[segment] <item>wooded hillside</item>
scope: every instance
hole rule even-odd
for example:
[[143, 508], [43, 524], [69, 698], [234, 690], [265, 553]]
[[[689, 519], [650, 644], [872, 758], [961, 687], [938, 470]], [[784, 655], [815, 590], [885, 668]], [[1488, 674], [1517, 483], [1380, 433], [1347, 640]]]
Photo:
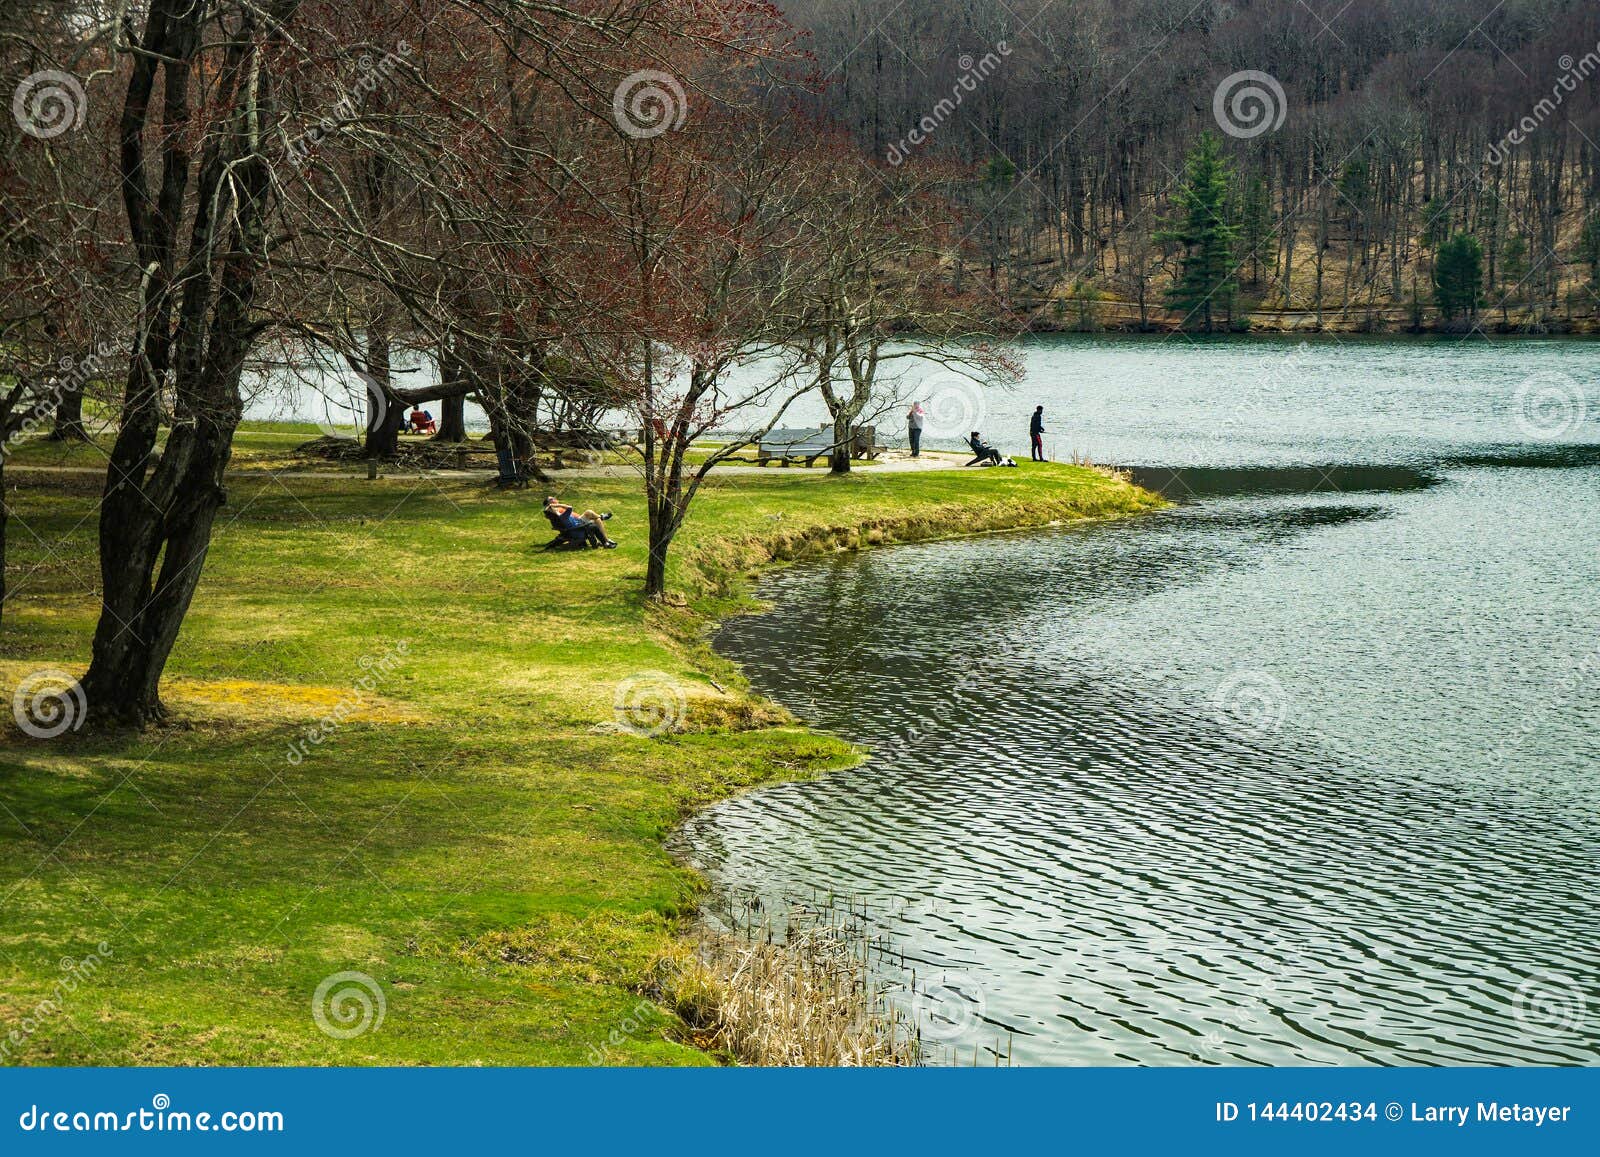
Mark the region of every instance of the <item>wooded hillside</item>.
[[[964, 165], [961, 194], [983, 277], [1004, 302], [1043, 325], [1137, 323], [1175, 322], [1159, 307], [1173, 274], [1173, 248], [1153, 241], [1170, 213], [1186, 159], [1202, 131], [1219, 134], [1232, 167], [1242, 311], [1256, 310], [1255, 326], [1393, 328], [1433, 319], [1432, 252], [1452, 232], [1471, 232], [1483, 246], [1484, 324], [1561, 328], [1594, 317], [1599, 259], [1600, 7], [1582, 0], [1236, 0], [1082, 0], [789, 0], [787, 14], [806, 30], [824, 84], [819, 103], [881, 157], [904, 151], [910, 164], [941, 158]], [[923, 143], [906, 149], [907, 133], [922, 126]]]

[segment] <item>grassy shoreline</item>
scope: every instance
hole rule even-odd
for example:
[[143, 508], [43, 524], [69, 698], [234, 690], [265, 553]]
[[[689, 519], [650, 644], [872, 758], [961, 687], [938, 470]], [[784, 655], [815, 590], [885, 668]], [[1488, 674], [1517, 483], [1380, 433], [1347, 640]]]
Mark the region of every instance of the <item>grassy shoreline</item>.
[[[379, 482], [237, 473], [194, 609], [170, 666], [166, 693], [176, 724], [157, 732], [34, 740], [7, 726], [0, 755], [0, 1064], [392, 1064], [711, 1063], [643, 991], [697, 897], [698, 879], [667, 856], [662, 839], [692, 809], [761, 783], [848, 765], [858, 754], [839, 739], [809, 732], [757, 697], [705, 640], [712, 622], [750, 607], [748, 577], [761, 567], [842, 549], [1142, 511], [1157, 499], [1094, 471], [1054, 465], [999, 471], [731, 478], [706, 490], [677, 549], [678, 606], [647, 607], [637, 594], [643, 567], [642, 506], [634, 479], [575, 479], [563, 488], [573, 501], [615, 510], [619, 551], [547, 556], [528, 549], [547, 539], [534, 492], [496, 493], [474, 480], [393, 477]], [[35, 475], [11, 497], [15, 520], [0, 679], [7, 690], [41, 667], [81, 673], [95, 613], [94, 478]], [[331, 1028], [368, 1027], [347, 1039], [322, 1031], [313, 1007], [319, 987], [347, 972], [370, 978], [365, 1017], [352, 981], [333, 980], [317, 1012]]]

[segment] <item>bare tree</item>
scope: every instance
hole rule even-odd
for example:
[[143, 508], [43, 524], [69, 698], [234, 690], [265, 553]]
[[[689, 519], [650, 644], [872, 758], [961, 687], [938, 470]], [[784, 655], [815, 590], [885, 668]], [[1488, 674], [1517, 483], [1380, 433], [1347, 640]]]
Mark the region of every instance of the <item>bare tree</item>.
[[[629, 408], [642, 426], [642, 471], [649, 521], [649, 550], [644, 591], [653, 600], [666, 594], [667, 554], [709, 472], [769, 431], [808, 383], [777, 355], [790, 335], [785, 322], [795, 316], [803, 233], [799, 227], [795, 149], [782, 126], [746, 108], [707, 109], [693, 129], [645, 139], [622, 133], [616, 143], [620, 168], [614, 192], [597, 220], [602, 248], [614, 249], [617, 272], [625, 271], [626, 324], [610, 357], [619, 378], [633, 383]], [[724, 438], [691, 463], [691, 447], [713, 432]], [[730, 371], [752, 362], [767, 372], [735, 377]]]
[[113, 217], [115, 178], [94, 141], [107, 126], [88, 96], [108, 87], [115, 22], [107, 19], [109, 6], [85, 2], [78, 5], [22, 5], [0, 12], [0, 89], [8, 98], [0, 123], [0, 607], [5, 601], [6, 532], [9, 518], [4, 471], [7, 459], [21, 440], [37, 437], [82, 438], [82, 397], [116, 369], [112, 345], [119, 339], [128, 314], [118, 292], [120, 273], [113, 260], [118, 232]]
[[[595, 13], [506, 0], [422, 0], [401, 7], [378, 0], [302, 10], [301, 0], [149, 0], [140, 25], [131, 15], [124, 33], [128, 73], [118, 133], [122, 196], [138, 273], [137, 320], [100, 520], [100, 556], [104, 603], [84, 684], [93, 717], [139, 724], [162, 717], [158, 683], [201, 574], [215, 519], [226, 499], [224, 476], [242, 408], [239, 380], [252, 351], [271, 334], [324, 342], [364, 375], [380, 408], [393, 410], [417, 397], [391, 384], [392, 354], [399, 340], [423, 345], [466, 333], [463, 349], [488, 359], [473, 385], [503, 380], [533, 346], [500, 315], [473, 316], [474, 293], [516, 265], [522, 242], [545, 231], [514, 183], [549, 155], [514, 141], [501, 104], [474, 104], [470, 89], [496, 66], [545, 80], [560, 102], [593, 120], [596, 89], [584, 56], [594, 45], [624, 41], [638, 22], [626, 4]], [[403, 81], [409, 106], [373, 94], [380, 81]], [[157, 451], [166, 394], [172, 399], [170, 433]], [[404, 36], [417, 37], [419, 64], [405, 64]]]
[[998, 332], [985, 290], [963, 296], [954, 290], [942, 262], [955, 245], [950, 204], [940, 193], [944, 177], [937, 170], [895, 169], [861, 158], [843, 142], [814, 151], [806, 171], [804, 226], [813, 260], [808, 266], [790, 344], [826, 406], [834, 427], [830, 464], [833, 474], [849, 473], [858, 423], [896, 400], [902, 367], [926, 374], [932, 366], [953, 369], [970, 378], [976, 390], [1015, 371], [988, 341]]
[[[239, 377], [260, 323], [251, 315], [259, 281], [268, 271], [268, 222], [272, 198], [269, 156], [277, 68], [285, 61], [299, 0], [207, 5], [181, 0], [151, 0], [142, 29], [129, 31], [127, 50], [132, 59], [119, 130], [123, 201], [139, 270], [139, 306], [118, 433], [110, 458], [99, 532], [103, 606], [83, 684], [92, 717], [142, 724], [162, 716], [158, 682], [199, 579], [216, 516], [226, 499], [224, 476], [241, 410]], [[173, 422], [164, 446], [156, 452], [164, 385], [174, 396]], [[159, 116], [151, 106], [159, 90]]]

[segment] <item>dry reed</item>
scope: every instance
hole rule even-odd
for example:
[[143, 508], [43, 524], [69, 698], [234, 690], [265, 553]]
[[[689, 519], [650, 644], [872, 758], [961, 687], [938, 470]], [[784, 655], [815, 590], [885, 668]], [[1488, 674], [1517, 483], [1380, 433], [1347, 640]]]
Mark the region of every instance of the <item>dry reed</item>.
[[682, 1019], [696, 1044], [745, 1064], [767, 1066], [898, 1066], [919, 1064], [921, 1048], [914, 1031], [887, 998], [888, 984], [875, 978], [870, 966], [872, 954], [880, 949], [857, 922], [834, 909], [796, 906], [776, 930], [768, 920], [747, 920], [743, 928], [729, 932], [703, 926], [676, 956], [660, 962], [658, 997]]

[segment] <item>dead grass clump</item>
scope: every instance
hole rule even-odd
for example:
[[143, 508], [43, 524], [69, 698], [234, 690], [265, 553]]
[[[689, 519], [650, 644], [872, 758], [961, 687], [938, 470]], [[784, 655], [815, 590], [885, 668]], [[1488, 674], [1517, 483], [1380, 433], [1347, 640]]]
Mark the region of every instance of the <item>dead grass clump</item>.
[[870, 943], [848, 926], [819, 920], [789, 920], [781, 936], [766, 927], [738, 934], [702, 930], [696, 941], [684, 944], [678, 954], [660, 963], [657, 996], [681, 1018], [697, 1045], [752, 1066], [909, 1066], [918, 1063], [918, 1046], [903, 1017], [887, 1002], [884, 986], [869, 974]]

